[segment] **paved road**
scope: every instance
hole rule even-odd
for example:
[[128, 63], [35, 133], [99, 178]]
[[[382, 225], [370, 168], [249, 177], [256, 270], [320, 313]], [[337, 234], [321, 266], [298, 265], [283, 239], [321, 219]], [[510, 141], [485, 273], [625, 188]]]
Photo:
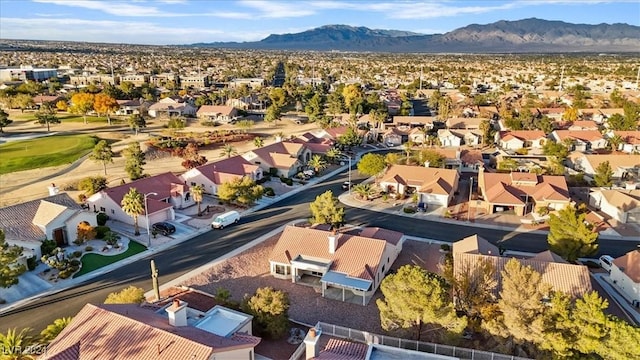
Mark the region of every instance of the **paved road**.
[[[0, 319], [0, 331], [5, 333], [8, 328], [18, 328], [31, 327], [39, 331], [57, 318], [74, 315], [87, 303], [102, 303], [109, 293], [120, 290], [129, 285], [140, 287], [146, 290], [151, 290], [149, 259], [153, 258], [159, 269], [160, 283], [165, 283], [234, 249], [292, 220], [310, 216], [308, 204], [319, 194], [330, 188], [335, 194], [340, 193], [340, 185], [346, 178], [346, 172], [339, 176], [322, 184], [315, 185], [296, 196], [289, 198], [244, 218], [239, 225], [218, 231], [211, 231], [139, 261], [122, 267], [112, 272], [93, 279], [72, 289], [41, 298], [24, 307], [7, 312]], [[416, 221], [415, 219], [354, 208], [348, 208], [346, 214], [347, 223], [386, 227], [416, 236], [451, 241], [476, 233], [493, 242], [502, 241], [504, 247], [513, 250], [536, 252], [546, 250], [546, 237], [539, 234], [507, 232], [498, 230], [484, 229], [436, 222]], [[619, 241], [612, 241], [602, 244], [603, 251], [615, 256], [620, 255], [637, 246], [637, 242]]]

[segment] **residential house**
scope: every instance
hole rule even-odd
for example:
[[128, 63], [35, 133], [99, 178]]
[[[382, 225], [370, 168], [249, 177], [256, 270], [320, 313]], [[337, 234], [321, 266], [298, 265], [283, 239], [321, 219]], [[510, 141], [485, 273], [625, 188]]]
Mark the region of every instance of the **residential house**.
[[547, 141], [546, 136], [543, 131], [535, 130], [520, 130], [518, 131], [509, 131], [496, 133], [496, 141], [502, 149], [509, 150], [516, 150], [524, 148], [529, 149], [541, 149], [546, 141]]
[[606, 137], [610, 138], [614, 136], [619, 136], [622, 140], [622, 142], [616, 150], [632, 154], [636, 154], [640, 153], [640, 131], [619, 131], [615, 130], [608, 133]]
[[230, 106], [239, 109], [248, 110], [259, 109], [263, 109], [263, 104], [260, 100], [256, 95], [251, 95], [238, 98], [232, 98], [227, 100], [225, 104], [226, 106]]
[[312, 154], [316, 154], [321, 155], [325, 154], [329, 149], [333, 148], [335, 141], [330, 139], [319, 137], [310, 132], [307, 132], [303, 134], [291, 139], [291, 142], [299, 143], [304, 145]]
[[44, 239], [55, 240], [58, 246], [65, 246], [76, 239], [78, 223], [86, 222], [93, 226], [97, 225], [96, 214], [85, 210], [66, 193], [60, 193], [48, 197], [0, 208], [0, 227], [5, 235], [6, 244], [19, 246], [23, 248], [25, 257], [35, 256], [38, 260], [42, 255], [40, 247]]
[[180, 98], [176, 97], [167, 97], [162, 99], [154, 104], [150, 105], [148, 111], [149, 116], [154, 118], [162, 116], [172, 117], [173, 116], [195, 116], [197, 110], [195, 106], [192, 105]]
[[196, 114], [198, 118], [202, 121], [207, 121], [219, 124], [223, 124], [232, 122], [238, 119], [238, 112], [236, 108], [229, 106], [207, 105], [202, 105], [198, 110]]
[[489, 214], [507, 211], [511, 211], [517, 215], [523, 216], [539, 208], [547, 208], [551, 210], [559, 210], [570, 204], [570, 198], [566, 181], [563, 176], [538, 175], [534, 173], [521, 172], [501, 173], [493, 173], [485, 172], [484, 167], [480, 167], [478, 175], [478, 188], [483, 199], [481, 207]]
[[391, 165], [382, 176], [379, 184], [382, 190], [391, 194], [409, 195], [414, 193], [418, 194], [418, 202], [440, 206], [447, 206], [451, 201], [458, 186], [459, 178], [459, 174], [457, 170], [416, 166], [400, 165]]
[[610, 216], [614, 219], [621, 223], [640, 224], [640, 190], [602, 189], [592, 189], [590, 193], [589, 202], [590, 205]]
[[600, 116], [596, 117], [595, 121], [599, 123], [601, 123], [607, 126], [607, 122], [610, 117], [616, 114], [623, 116], [624, 116], [624, 109], [622, 108], [608, 108], [606, 109], [602, 108], [598, 110]]
[[464, 118], [458, 117], [456, 118], [451, 118], [446, 120], [446, 125], [448, 129], [471, 130], [480, 130], [480, 124], [484, 121], [488, 121], [490, 119], [477, 117], [478, 118]]
[[539, 117], [546, 116], [553, 120], [554, 121], [561, 121], [565, 110], [564, 108], [538, 108], [537, 111]]
[[597, 131], [598, 129], [598, 125], [592, 120], [576, 120], [578, 121], [573, 121], [567, 128], [567, 130], [572, 131]]
[[463, 136], [451, 130], [447, 129], [439, 129], [437, 135], [438, 133], [438, 139], [441, 146], [446, 147], [460, 147], [463, 142]]
[[195, 204], [188, 185], [184, 184], [184, 181], [172, 173], [169, 172], [136, 180], [129, 183], [103, 190], [89, 197], [86, 202], [94, 212], [105, 212], [111, 219], [134, 225], [134, 219], [122, 210], [121, 201], [131, 188], [135, 188], [140, 194], [147, 194], [146, 211], [138, 219], [139, 226], [146, 227], [147, 215], [150, 224], [163, 221], [175, 219], [174, 208], [182, 209]]
[[559, 143], [570, 143], [571, 145], [570, 151], [576, 151], [583, 152], [591, 150], [605, 149], [608, 142], [598, 130], [584, 130], [580, 131], [562, 130], [554, 130], [550, 136], [553, 140]]
[[282, 279], [291, 279], [292, 283], [307, 284], [319, 289], [323, 297], [366, 305], [373, 296], [384, 277], [390, 269], [401, 250], [405, 238], [402, 233], [378, 228], [365, 228], [357, 235], [293, 226], [287, 226], [280, 236], [269, 257], [271, 276]]
[[258, 89], [266, 85], [266, 80], [262, 78], [237, 78], [230, 81], [229, 82], [229, 88], [236, 88], [245, 85], [252, 89]]
[[64, 100], [64, 98], [60, 96], [56, 95], [38, 95], [33, 97], [33, 102], [35, 107], [38, 109], [44, 105], [47, 105], [55, 109], [56, 105], [58, 101]]
[[[548, 250], [528, 259], [514, 258], [524, 266], [529, 266], [534, 270], [541, 274], [542, 282], [551, 285], [553, 290], [562, 292], [574, 299], [582, 297], [586, 293], [592, 290], [590, 275], [587, 267], [583, 265], [576, 265], [568, 263], [559, 256]], [[493, 292], [497, 296], [501, 290], [502, 282], [502, 273], [508, 261], [512, 259], [511, 257], [502, 257], [497, 247], [478, 235], [473, 235], [453, 243], [452, 250], [454, 276], [464, 276], [484, 262], [494, 266], [493, 278], [498, 283]]]
[[115, 351], [119, 360], [145, 359], [172, 360], [176, 359], [211, 360], [255, 360], [255, 348], [262, 339], [251, 335], [252, 316], [219, 306], [205, 312], [189, 307], [188, 303], [175, 298], [172, 303], [159, 309], [150, 305], [124, 304], [86, 304], [72, 320], [48, 346], [46, 353], [40, 359], [47, 360], [69, 360], [113, 358]]
[[296, 175], [311, 158], [311, 151], [302, 144], [288, 141], [281, 141], [246, 152], [241, 156], [249, 162], [262, 168], [263, 172], [271, 173], [275, 172], [275, 175], [289, 177]]
[[634, 306], [640, 308], [640, 249], [631, 251], [620, 257], [616, 258], [613, 262], [610, 273], [610, 278], [616, 287], [619, 289], [630, 299]]
[[119, 108], [115, 113], [117, 115], [132, 115], [141, 113], [141, 108], [142, 104], [140, 100], [117, 100]]
[[640, 171], [638, 155], [628, 154], [588, 154], [574, 153], [569, 155], [567, 161], [569, 165], [573, 170], [583, 172], [586, 177], [593, 179], [596, 173], [596, 170], [601, 163], [608, 162], [613, 172], [612, 178], [617, 180], [629, 178], [640, 178]]
[[231, 181], [236, 178], [248, 177], [255, 181], [262, 179], [263, 175], [263, 169], [247, 160], [241, 156], [237, 155], [230, 158], [210, 163], [191, 169], [179, 176], [185, 183], [192, 187], [196, 185], [201, 185], [206, 193], [216, 195], [218, 187], [223, 183]]
[[179, 81], [181, 89], [194, 88], [200, 88], [198, 89], [209, 87], [211, 83], [208, 75], [196, 75], [192, 76], [179, 76]]
[[434, 122], [437, 122], [437, 118], [433, 116], [393, 116], [393, 119], [391, 123], [383, 123], [383, 130], [393, 127], [401, 127], [403, 126], [411, 129], [416, 127], [430, 129], [434, 129]]
[[336, 127], [331, 127], [324, 129], [319, 130], [313, 134], [319, 138], [323, 138], [327, 139], [336, 140], [341, 136], [345, 135], [347, 132], [349, 128], [348, 126], [340, 126]]
[[382, 135], [382, 142], [388, 146], [398, 146], [408, 141], [409, 137], [409, 132], [397, 127], [392, 127], [385, 131]]
[[141, 74], [126, 74], [120, 76], [120, 83], [127, 82], [131, 83], [137, 87], [143, 86], [145, 84], [149, 82], [149, 75]]

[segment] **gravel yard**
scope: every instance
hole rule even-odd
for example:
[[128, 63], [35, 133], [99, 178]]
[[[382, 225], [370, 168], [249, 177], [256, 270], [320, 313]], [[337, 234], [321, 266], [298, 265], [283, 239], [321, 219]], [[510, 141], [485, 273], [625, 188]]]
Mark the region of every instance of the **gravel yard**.
[[[368, 305], [364, 306], [326, 299], [309, 287], [274, 278], [269, 273], [269, 267], [268, 258], [279, 236], [277, 235], [233, 258], [227, 260], [186, 281], [183, 285], [214, 294], [221, 288], [229, 290], [233, 299], [239, 301], [247, 294], [253, 294], [257, 288], [269, 286], [287, 292], [290, 300], [289, 316], [293, 319], [304, 323], [313, 324], [320, 321], [377, 333], [383, 333], [380, 323], [379, 313], [375, 301], [382, 296], [379, 290]], [[406, 241], [403, 250], [391, 269], [396, 269], [405, 264], [416, 264], [432, 271], [437, 269], [437, 264], [432, 264], [432, 259], [437, 259], [439, 246], [417, 241]]]

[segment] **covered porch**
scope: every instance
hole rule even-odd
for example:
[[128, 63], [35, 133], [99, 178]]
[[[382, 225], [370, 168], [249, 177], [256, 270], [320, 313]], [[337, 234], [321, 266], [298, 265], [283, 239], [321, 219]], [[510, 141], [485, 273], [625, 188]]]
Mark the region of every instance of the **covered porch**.
[[321, 279], [322, 287], [322, 297], [366, 306], [371, 299], [373, 294], [367, 294], [372, 285], [372, 281], [358, 278], [351, 277], [345, 274], [332, 271], [328, 271]]
[[323, 259], [301, 256], [303, 255], [298, 255], [296, 258], [290, 261], [291, 265], [291, 278], [293, 283], [302, 283], [308, 285], [315, 286], [319, 284], [319, 279], [329, 271], [332, 261]]

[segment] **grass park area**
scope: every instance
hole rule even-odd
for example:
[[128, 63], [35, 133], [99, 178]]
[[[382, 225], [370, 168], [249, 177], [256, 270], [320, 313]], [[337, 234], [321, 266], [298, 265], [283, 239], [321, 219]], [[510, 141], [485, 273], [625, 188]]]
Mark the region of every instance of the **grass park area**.
[[75, 278], [121, 260], [146, 250], [146, 247], [134, 241], [130, 240], [128, 244], [128, 249], [123, 253], [117, 255], [107, 256], [93, 253], [87, 254], [81, 257], [82, 266], [80, 270], [72, 276]]
[[0, 175], [20, 171], [53, 166], [71, 163], [91, 151], [99, 139], [89, 135], [54, 135], [40, 138], [5, 143], [0, 145], [0, 152], [2, 159], [0, 162]]
[[[84, 119], [82, 115], [68, 114], [62, 113], [64, 114], [57, 114], [58, 119], [63, 123], [84, 123]], [[11, 115], [10, 118], [16, 121], [36, 121], [35, 112], [26, 113]], [[87, 124], [93, 124], [102, 123], [107, 124], [108, 122], [105, 116], [100, 117], [87, 115]], [[112, 117], [112, 122], [118, 122], [120, 121], [118, 117]], [[56, 127], [55, 123], [52, 127]]]

